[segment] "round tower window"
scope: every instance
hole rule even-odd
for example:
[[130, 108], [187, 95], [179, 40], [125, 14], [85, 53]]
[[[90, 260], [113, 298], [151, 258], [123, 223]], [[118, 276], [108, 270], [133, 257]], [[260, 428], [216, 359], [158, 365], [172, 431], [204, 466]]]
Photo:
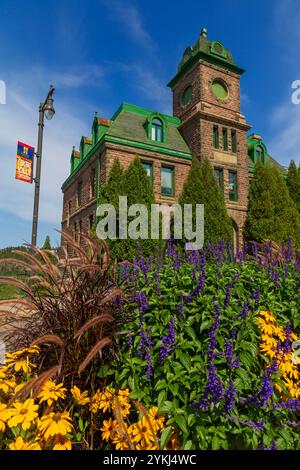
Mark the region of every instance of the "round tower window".
[[183, 105], [187, 105], [189, 102], [191, 98], [192, 92], [192, 87], [190, 84], [184, 91], [182, 97], [182, 101]]
[[214, 96], [218, 99], [225, 100], [228, 96], [228, 89], [225, 83], [221, 80], [214, 80], [214, 82], [212, 84], [212, 89]]

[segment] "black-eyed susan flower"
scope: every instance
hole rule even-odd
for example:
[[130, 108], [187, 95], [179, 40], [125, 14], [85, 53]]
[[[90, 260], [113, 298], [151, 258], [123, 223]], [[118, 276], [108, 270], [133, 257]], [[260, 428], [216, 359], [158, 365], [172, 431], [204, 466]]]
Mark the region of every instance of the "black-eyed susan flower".
[[11, 353], [13, 354], [7, 353], [6, 355], [6, 359], [5, 364], [7, 368], [11, 368], [15, 370], [17, 372], [23, 371], [24, 374], [28, 374], [30, 373], [32, 369], [36, 367], [36, 365], [30, 362], [28, 354], [19, 354], [22, 352], [17, 352], [19, 353]]
[[75, 402], [79, 405], [83, 406], [90, 402], [90, 398], [88, 396], [88, 391], [81, 392], [79, 388], [76, 386], [75, 386], [71, 389], [71, 393], [73, 397]]
[[[155, 431], [160, 430], [162, 430], [164, 427], [165, 418], [163, 416], [159, 416], [158, 413], [158, 407], [154, 406], [149, 410], [148, 415], [148, 416]], [[152, 449], [147, 449], [150, 450]]]
[[6, 423], [9, 417], [10, 417], [10, 413], [9, 412], [6, 404], [0, 404], [0, 432], [4, 432], [5, 431]]
[[117, 433], [114, 438], [113, 441], [114, 446], [115, 444], [115, 449], [118, 450], [127, 450], [130, 448], [129, 443], [129, 439], [124, 432], [124, 434]]
[[155, 441], [155, 437], [154, 432], [155, 432], [149, 418], [147, 419], [144, 415], [141, 420], [137, 423], [135, 425], [132, 430], [133, 440], [133, 442], [136, 442], [145, 441], [146, 445], [149, 445]]
[[18, 436], [15, 441], [10, 444], [9, 446], [9, 450], [41, 450], [41, 448], [38, 442], [28, 442], [24, 440], [23, 439], [21, 436]]
[[100, 405], [101, 397], [102, 397], [102, 393], [98, 390], [91, 398], [90, 403], [90, 411], [93, 413], [97, 413], [99, 409]]
[[115, 436], [116, 432], [117, 422], [116, 420], [112, 420], [112, 418], [109, 418], [109, 420], [104, 420], [103, 423], [102, 427], [100, 429], [102, 432], [102, 438], [107, 441], [109, 440], [113, 440]]
[[4, 392], [6, 395], [10, 390], [14, 390], [16, 383], [15, 379], [10, 373], [7, 368], [3, 367], [4, 368], [0, 368], [0, 391]]
[[73, 427], [71, 422], [71, 418], [69, 412], [65, 412], [57, 413], [52, 412], [48, 414], [41, 417], [38, 424], [38, 428], [41, 433], [45, 439], [51, 438], [49, 437], [60, 435], [64, 436], [72, 431]]
[[12, 408], [9, 409], [8, 412], [10, 414], [10, 418], [8, 419], [7, 423], [10, 428], [14, 427], [20, 424], [25, 431], [30, 428], [32, 423], [38, 416], [37, 409], [38, 411], [38, 405], [35, 405], [33, 398], [29, 398], [23, 403], [18, 401], [13, 404]]
[[55, 403], [58, 399], [62, 398], [66, 398], [65, 397], [66, 388], [64, 388], [62, 383], [58, 384], [57, 384], [53, 381], [50, 379], [43, 385], [37, 397], [39, 398], [40, 403], [44, 402], [45, 401], [47, 402], [48, 406], [51, 406], [54, 401]]
[[115, 393], [114, 389], [108, 388], [101, 394], [101, 396], [99, 405], [99, 409], [104, 411], [102, 412], [105, 412], [111, 410], [113, 403], [114, 397], [114, 393]]
[[55, 443], [53, 447], [53, 450], [72, 450], [72, 445], [71, 441], [67, 436], [57, 435], [55, 438]]

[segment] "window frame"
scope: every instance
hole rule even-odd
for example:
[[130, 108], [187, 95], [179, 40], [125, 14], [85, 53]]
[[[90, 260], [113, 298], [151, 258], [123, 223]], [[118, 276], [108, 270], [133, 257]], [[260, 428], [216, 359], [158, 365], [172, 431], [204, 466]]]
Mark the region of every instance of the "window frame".
[[[214, 170], [215, 175], [218, 183], [218, 186], [221, 190], [223, 194], [224, 192], [224, 169], [219, 167], [215, 167]], [[221, 177], [218, 176], [220, 175], [216, 173], [219, 172]]]
[[150, 176], [147, 175], [148, 178], [150, 183], [151, 187], [153, 186], [153, 162], [151, 161], [142, 160], [141, 162], [146, 172], [146, 170], [145, 166], [148, 165], [150, 168]]
[[[160, 118], [156, 116], [152, 118], [151, 123], [151, 133], [150, 135], [153, 142], [163, 143], [164, 139], [164, 124], [161, 118]], [[157, 134], [159, 128], [160, 130], [160, 139], [157, 138]], [[154, 132], [154, 139], [153, 136], [153, 130]], [[158, 123], [159, 121], [159, 125]]]
[[232, 153], [237, 153], [237, 135], [236, 130], [231, 130], [231, 149]]
[[[165, 165], [161, 165], [161, 195], [165, 196], [166, 197], [174, 197], [175, 195], [175, 167], [173, 166]], [[163, 191], [162, 180], [163, 169], [164, 170], [171, 170], [171, 183], [172, 187], [171, 188], [171, 194], [168, 194]]]
[[[229, 201], [232, 202], [237, 202], [238, 200], [238, 175], [237, 171], [231, 170], [229, 170], [228, 175], [228, 183]], [[233, 175], [234, 175], [235, 179], [234, 184], [235, 182], [235, 189], [234, 191], [230, 190], [230, 176]]]
[[218, 148], [219, 150], [219, 126], [214, 125], [213, 128], [213, 148], [217, 150]]
[[222, 147], [223, 151], [228, 151], [228, 132], [227, 128], [223, 127], [222, 130]]

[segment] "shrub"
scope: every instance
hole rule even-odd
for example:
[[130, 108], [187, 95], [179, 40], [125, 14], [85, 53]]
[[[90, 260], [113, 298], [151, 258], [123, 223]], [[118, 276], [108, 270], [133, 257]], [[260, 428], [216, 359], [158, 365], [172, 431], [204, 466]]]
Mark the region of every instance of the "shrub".
[[[192, 204], [194, 217], [195, 217], [195, 204], [204, 204], [204, 218], [205, 222], [204, 229], [204, 237], [205, 243], [211, 242], [215, 243], [223, 239], [227, 240], [232, 238], [232, 224], [227, 213], [223, 195], [219, 187], [211, 165], [207, 159], [200, 161], [194, 156], [190, 171], [184, 185], [182, 193], [179, 199], [179, 204]], [[195, 218], [193, 224], [195, 228]]]
[[257, 163], [254, 178], [250, 186], [248, 215], [245, 230], [245, 235], [248, 240], [255, 240], [260, 242], [267, 238], [279, 243], [291, 237], [298, 248], [300, 245], [300, 218], [295, 205], [290, 196], [282, 174], [276, 168], [269, 165], [263, 165]]
[[170, 247], [165, 257], [153, 261], [149, 260], [139, 262], [135, 272], [129, 278], [135, 290], [134, 303], [128, 307], [132, 315], [131, 322], [125, 326], [131, 331], [127, 341], [120, 339], [121, 362], [115, 362], [111, 384], [117, 387], [128, 387], [132, 390], [131, 397], [143, 401], [146, 406], [157, 405], [159, 412], [166, 415], [166, 430], [175, 425], [179, 428], [180, 447], [184, 449], [254, 449], [261, 448], [300, 449], [300, 442], [297, 427], [299, 407], [299, 372], [292, 362], [292, 343], [300, 329], [299, 304], [300, 258], [298, 253], [297, 262], [293, 261], [284, 247], [283, 252], [285, 261], [283, 265], [274, 263], [264, 265], [241, 257], [232, 262], [223, 262], [228, 257], [223, 243], [200, 253], [192, 253], [187, 257], [183, 257]]

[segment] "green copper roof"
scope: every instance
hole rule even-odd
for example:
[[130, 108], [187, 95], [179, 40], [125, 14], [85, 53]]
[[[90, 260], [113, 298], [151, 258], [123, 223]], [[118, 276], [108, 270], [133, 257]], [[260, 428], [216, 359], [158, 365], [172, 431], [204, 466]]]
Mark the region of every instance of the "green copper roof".
[[207, 39], [207, 29], [202, 28], [200, 37], [193, 46], [188, 46], [185, 50], [182, 58], [178, 66], [178, 70], [176, 76], [169, 82], [168, 86], [171, 87], [200, 59], [206, 60], [207, 62], [216, 64], [221, 67], [241, 75], [245, 70], [237, 66], [234, 61], [231, 53], [229, 49], [225, 48], [221, 42], [213, 40], [213, 41]]
[[256, 134], [253, 134], [247, 137], [248, 153], [248, 160], [249, 168], [254, 171], [256, 160], [256, 154], [255, 154], [257, 147], [261, 147], [264, 157], [264, 163], [267, 163], [277, 168], [281, 173], [285, 174], [288, 170], [278, 162], [268, 153], [267, 148], [265, 144], [260, 136]]
[[[191, 154], [191, 151], [178, 130], [178, 125], [182, 122], [178, 118], [136, 106], [123, 103], [113, 117], [111, 124], [106, 133], [107, 136], [111, 136], [142, 143], [145, 144], [150, 144], [162, 150], [167, 149], [189, 154]], [[147, 125], [151, 125], [151, 120], [154, 116], [159, 118], [165, 123], [165, 131], [164, 142], [156, 142], [148, 138]]]

